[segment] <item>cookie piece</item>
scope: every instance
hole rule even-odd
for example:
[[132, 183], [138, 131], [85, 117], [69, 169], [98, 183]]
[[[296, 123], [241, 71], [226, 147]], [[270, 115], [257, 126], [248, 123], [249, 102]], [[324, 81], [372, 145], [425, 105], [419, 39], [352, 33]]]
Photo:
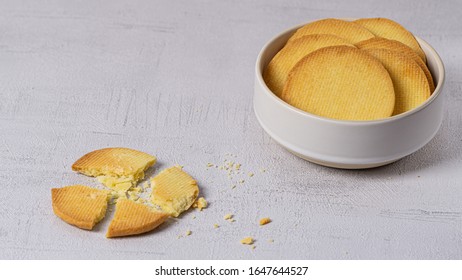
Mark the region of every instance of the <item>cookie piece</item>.
[[410, 47], [421, 57], [424, 62], [426, 62], [426, 58], [425, 54], [421, 48], [419, 44], [411, 32], [410, 32], [398, 23], [392, 20], [385, 18], [364, 18], [353, 21], [367, 29], [371, 32], [376, 36], [398, 41]]
[[283, 91], [281, 99], [293, 106], [310, 113], [329, 118], [343, 120], [372, 120], [390, 117], [394, 109], [395, 97], [392, 80], [384, 67], [378, 60], [361, 50], [345, 46], [335, 46], [320, 49], [306, 56], [296, 64], [290, 73]]
[[365, 51], [379, 60], [388, 71], [393, 82], [396, 99], [393, 114], [394, 116], [413, 109], [417, 107], [430, 97], [430, 88], [426, 77], [423, 71], [414, 60], [398, 52], [384, 49], [366, 49]]
[[288, 75], [290, 71], [299, 60], [310, 53], [324, 47], [340, 45], [344, 45], [354, 47], [354, 45], [350, 44], [347, 40], [334, 35], [326, 34], [314, 34], [312, 35], [307, 35], [294, 40], [289, 44], [288, 44], [274, 56], [266, 68], [263, 77], [269, 89], [278, 96], [280, 96], [284, 87]]
[[79, 159], [72, 165], [72, 170], [76, 171], [85, 175], [99, 178], [97, 179], [106, 186], [118, 191], [127, 191], [130, 187], [135, 186], [138, 181], [144, 178], [144, 171], [156, 163], [156, 157], [143, 152], [127, 148], [106, 148], [90, 152]]
[[375, 37], [370, 31], [363, 27], [353, 22], [336, 19], [329, 18], [313, 22], [306, 25], [297, 30], [291, 37], [288, 42], [289, 43], [294, 40], [306, 35], [317, 34], [328, 34], [335, 35], [339, 37], [344, 38], [352, 44]]
[[95, 225], [104, 218], [107, 207], [109, 195], [109, 191], [96, 189], [80, 185], [74, 185], [72, 186], [68, 186], [61, 188], [53, 188], [51, 191], [53, 212], [59, 217], [66, 222], [82, 229], [92, 230]]
[[154, 210], [148, 206], [126, 199], [119, 199], [117, 202], [114, 217], [111, 221], [106, 236], [109, 238], [126, 236], [135, 235], [148, 232], [154, 229], [163, 223], [169, 216], [168, 214]]
[[414, 60], [424, 72], [429, 84], [431, 94], [434, 91], [435, 87], [434, 83], [433, 78], [427, 66], [420, 56], [413, 50], [408, 46], [398, 41], [379, 37], [375, 37], [355, 44], [359, 49], [386, 49], [399, 52]]
[[189, 209], [198, 197], [199, 191], [197, 183], [190, 175], [183, 171], [181, 167], [175, 166], [164, 170], [158, 174], [158, 175], [151, 179], [151, 185], [153, 188], [151, 199], [153, 203], [161, 207], [163, 211], [164, 211], [175, 217], [177, 217], [183, 212]]

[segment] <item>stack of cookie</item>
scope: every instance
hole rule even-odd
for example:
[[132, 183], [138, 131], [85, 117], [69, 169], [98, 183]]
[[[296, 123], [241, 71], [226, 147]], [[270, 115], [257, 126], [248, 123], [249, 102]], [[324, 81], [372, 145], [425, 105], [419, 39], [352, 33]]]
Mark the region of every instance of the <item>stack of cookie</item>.
[[426, 56], [414, 36], [397, 22], [383, 18], [368, 18], [352, 21], [334, 19], [326, 19], [313, 22], [302, 27], [295, 32], [283, 48], [274, 56], [265, 69], [263, 77], [269, 89], [287, 103], [304, 111], [327, 118], [358, 121], [384, 119], [414, 109], [427, 100], [435, 88], [432, 76], [426, 64]]

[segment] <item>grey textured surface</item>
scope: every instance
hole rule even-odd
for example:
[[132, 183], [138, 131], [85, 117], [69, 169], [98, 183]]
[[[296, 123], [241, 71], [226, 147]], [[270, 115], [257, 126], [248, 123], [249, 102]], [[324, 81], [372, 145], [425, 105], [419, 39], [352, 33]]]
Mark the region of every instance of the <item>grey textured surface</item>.
[[[160, 1], [0, 1], [0, 196], [0, 258], [15, 259], [56, 258], [161, 259], [276, 259], [283, 258], [296, 259], [462, 259], [462, 138], [461, 131], [462, 47], [461, 1]], [[441, 55], [446, 67], [445, 103], [446, 111], [443, 124], [437, 136], [423, 149], [395, 164], [367, 171], [345, 171], [321, 167], [296, 158], [273, 142], [258, 125], [252, 110], [254, 63], [260, 48], [274, 35], [296, 24], [323, 17], [376, 17], [389, 17], [398, 21], [432, 45]], [[109, 240], [104, 237], [108, 218], [91, 232], [71, 227], [53, 215], [49, 189], [77, 183], [98, 186], [94, 179], [73, 173], [70, 167], [77, 158], [89, 151], [107, 146], [125, 146], [155, 154], [160, 161], [151, 174], [178, 162], [198, 180], [210, 207], [202, 212], [190, 211], [176, 221], [172, 220], [153, 233], [137, 237]], [[220, 165], [228, 152], [237, 156], [233, 160], [241, 163], [245, 182], [232, 189], [233, 182], [220, 169], [205, 170], [208, 161]], [[257, 239], [255, 250], [238, 243], [241, 238], [250, 235]], [[257, 220], [266, 215], [274, 221], [265, 227], [258, 227]], [[222, 220], [226, 213], [235, 213], [236, 223]], [[189, 229], [193, 232], [191, 236], [177, 239]], [[247, 172], [255, 172], [253, 177], [247, 177]], [[222, 227], [213, 229], [215, 222]]]

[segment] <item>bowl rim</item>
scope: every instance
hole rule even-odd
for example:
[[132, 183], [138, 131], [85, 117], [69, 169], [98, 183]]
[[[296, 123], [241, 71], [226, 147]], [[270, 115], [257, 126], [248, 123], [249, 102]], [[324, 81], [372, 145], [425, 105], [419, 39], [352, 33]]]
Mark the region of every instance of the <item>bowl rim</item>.
[[[435, 60], [439, 75], [436, 87], [430, 97], [417, 107], [403, 113], [393, 116], [381, 119], [373, 120], [341, 120], [324, 117], [307, 112], [297, 108], [287, 103], [281, 99], [269, 89], [263, 78], [263, 67], [262, 63], [263, 55], [275, 41], [291, 32], [293, 32], [305, 25], [318, 20], [315, 20], [300, 24], [293, 27], [286, 29], [270, 39], [262, 48], [258, 54], [255, 66], [256, 78], [266, 94], [274, 101], [281, 106], [305, 118], [313, 119], [338, 125], [366, 126], [394, 122], [415, 114], [430, 105], [440, 94], [445, 81], [445, 68], [442, 59], [433, 47], [424, 40], [415, 35], [414, 36], [420, 45], [424, 47]], [[341, 20], [352, 21], [357, 18], [337, 18]], [[431, 72], [433, 78], [434, 77], [433, 73]], [[427, 52], [423, 52], [427, 55]]]

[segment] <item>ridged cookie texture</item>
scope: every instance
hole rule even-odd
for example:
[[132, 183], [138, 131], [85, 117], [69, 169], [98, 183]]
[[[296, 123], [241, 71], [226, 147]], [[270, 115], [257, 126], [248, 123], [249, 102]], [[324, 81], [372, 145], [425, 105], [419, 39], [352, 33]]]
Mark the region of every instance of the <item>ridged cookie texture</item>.
[[328, 118], [344, 120], [372, 120], [385, 118], [391, 116], [395, 102], [395, 96], [392, 81], [387, 71], [379, 61], [362, 50], [345, 46], [334, 46], [320, 49], [306, 56], [296, 64], [290, 73], [282, 94], [281, 99], [293, 106], [310, 113]]
[[109, 238], [135, 235], [145, 233], [153, 230], [163, 223], [170, 216], [169, 214], [154, 210], [149, 206], [126, 199], [118, 199], [116, 206], [116, 210], [105, 237]]
[[326, 34], [313, 34], [311, 35], [307, 35], [294, 40], [289, 44], [288, 44], [274, 56], [264, 71], [263, 77], [270, 90], [278, 96], [281, 95], [290, 70], [295, 66], [295, 64], [305, 56], [319, 49], [330, 46], [343, 45], [354, 47], [354, 45], [350, 44], [348, 40], [339, 37], [334, 35]]
[[59, 217], [66, 222], [82, 229], [91, 230], [100, 221], [104, 218], [108, 203], [109, 191], [94, 189], [86, 186], [78, 185], [74, 185], [72, 186], [68, 186], [61, 188], [53, 188], [51, 191], [53, 212]]
[[396, 99], [393, 115], [397, 115], [415, 108], [427, 100], [430, 95], [430, 88], [426, 77], [424, 73], [417, 63], [412, 59], [398, 52], [384, 49], [368, 49], [364, 50], [380, 61], [388, 71], [393, 82]]
[[183, 212], [189, 209], [198, 197], [199, 189], [196, 180], [195, 180], [179, 166], [175, 166], [164, 170], [158, 174], [158, 175], [151, 179], [151, 185], [153, 189], [151, 197], [152, 202], [160, 207], [164, 211], [175, 217], [177, 217]]
[[335, 35], [339, 37], [344, 38], [352, 44], [375, 37], [375, 35], [367, 29], [353, 22], [336, 19], [328, 18], [330, 19], [324, 19], [313, 22], [306, 25], [297, 30], [289, 39], [288, 44], [289, 44], [294, 40], [306, 35], [317, 34], [328, 34]]
[[423, 71], [428, 81], [431, 93], [434, 91], [435, 87], [432, 75], [427, 66], [420, 56], [412, 49], [408, 46], [398, 41], [379, 37], [375, 37], [368, 40], [363, 41], [356, 44], [356, 48], [357, 47], [364, 50], [369, 49], [386, 49], [399, 52], [412, 59], [416, 62]]
[[392, 20], [385, 18], [364, 18], [353, 21], [367, 29], [376, 36], [398, 41], [410, 47], [421, 57], [424, 62], [426, 62], [426, 58], [425, 54], [421, 48], [420, 45], [411, 32], [398, 23]]
[[79, 172], [88, 176], [98, 177], [98, 180], [106, 186], [119, 191], [126, 191], [140, 180], [144, 178], [144, 171], [156, 163], [156, 157], [143, 152], [127, 148], [119, 148], [106, 148], [90, 152], [79, 159], [72, 165], [72, 170]]

